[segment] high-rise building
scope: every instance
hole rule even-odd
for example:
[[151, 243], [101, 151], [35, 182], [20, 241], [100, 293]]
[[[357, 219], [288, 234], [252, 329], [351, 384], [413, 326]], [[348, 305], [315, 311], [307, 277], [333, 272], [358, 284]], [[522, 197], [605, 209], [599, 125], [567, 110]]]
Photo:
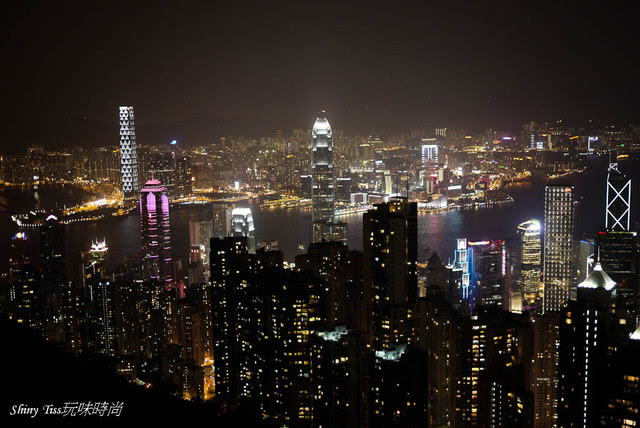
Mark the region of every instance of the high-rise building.
[[93, 241], [89, 252], [83, 254], [83, 261], [82, 265], [83, 273], [83, 286], [85, 290], [86, 323], [88, 335], [87, 340], [87, 348], [92, 352], [98, 353], [109, 356], [114, 356], [116, 351], [116, 337], [114, 323], [114, 291], [108, 276], [108, 248], [105, 241]]
[[559, 311], [570, 298], [575, 297], [576, 290], [573, 284], [573, 266], [572, 259], [574, 223], [573, 186], [561, 184], [547, 185], [545, 189], [544, 253], [544, 264], [543, 273], [544, 291], [543, 312]]
[[134, 115], [133, 107], [129, 106], [121, 106], [119, 110], [120, 140], [120, 154], [121, 162], [122, 184], [123, 197], [126, 199], [135, 197], [139, 189], [138, 174], [138, 168], [136, 148], [136, 141]]
[[506, 264], [506, 246], [504, 241], [497, 240], [487, 241], [467, 242], [472, 249], [471, 253], [474, 266], [475, 280], [475, 286], [478, 292], [478, 298], [477, 303], [484, 306], [502, 307], [506, 297], [505, 286]]
[[611, 163], [609, 166], [607, 181], [606, 212], [605, 229], [615, 231], [630, 231], [631, 199], [631, 180], [625, 175], [619, 171], [617, 163]]
[[616, 291], [616, 313], [628, 334], [633, 332], [638, 324], [638, 317], [640, 313], [640, 308], [638, 292], [640, 288], [640, 248], [637, 231], [599, 230], [595, 237], [596, 249], [595, 257], [599, 257], [602, 267], [617, 284]]
[[212, 203], [213, 227], [213, 237], [223, 238], [231, 235], [231, 225], [232, 211], [235, 205], [227, 203]]
[[379, 351], [395, 344], [411, 343], [413, 336], [414, 308], [418, 295], [417, 251], [417, 204], [408, 202], [407, 198], [395, 198], [387, 203], [376, 204], [373, 209], [364, 214], [363, 221], [364, 271], [364, 287], [368, 292], [372, 307], [371, 314], [370, 330], [368, 338], [369, 344]]
[[233, 208], [231, 215], [231, 236], [236, 237], [247, 237], [247, 245], [249, 253], [255, 254], [256, 250], [255, 231], [252, 213], [250, 208]]
[[533, 326], [533, 350], [531, 384], [531, 389], [534, 395], [534, 427], [539, 428], [545, 428], [557, 425], [558, 401], [558, 388], [559, 378], [558, 365], [560, 317], [560, 312], [550, 312], [543, 315], [533, 314], [530, 321]]
[[616, 284], [597, 261], [590, 276], [578, 286], [577, 300], [570, 301], [561, 312], [559, 366], [560, 379], [559, 388], [560, 396], [558, 413], [560, 426], [566, 427], [571, 426], [592, 427], [601, 426], [600, 419], [606, 410], [608, 390], [608, 369], [607, 358], [614, 341], [614, 331], [616, 324], [612, 318], [611, 307], [615, 300]]
[[171, 247], [169, 205], [166, 189], [159, 180], [153, 179], [146, 182], [140, 193], [140, 205], [142, 250], [149, 278], [164, 282], [170, 282], [172, 278]]
[[[331, 127], [323, 112], [317, 118], [312, 130], [311, 160], [312, 176], [312, 223], [329, 223], [333, 222], [334, 216], [335, 196], [334, 185], [334, 162], [333, 139]], [[321, 228], [313, 228], [313, 242], [321, 241], [323, 237], [318, 234]]]
[[524, 301], [523, 306], [530, 308], [537, 304], [540, 294], [542, 253], [541, 238], [541, 228], [539, 220], [532, 219], [522, 223], [518, 227], [519, 242], [521, 246], [521, 281]]

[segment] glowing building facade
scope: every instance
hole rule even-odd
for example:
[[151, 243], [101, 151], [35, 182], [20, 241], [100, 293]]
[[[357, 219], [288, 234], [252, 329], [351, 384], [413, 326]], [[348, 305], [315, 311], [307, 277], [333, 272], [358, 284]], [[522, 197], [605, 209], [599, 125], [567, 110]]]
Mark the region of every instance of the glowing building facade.
[[613, 231], [630, 231], [631, 198], [631, 180], [621, 172], [618, 169], [617, 163], [611, 163], [609, 167], [607, 181], [607, 199], [605, 229]]
[[120, 144], [122, 184], [123, 197], [126, 199], [135, 197], [139, 189], [138, 174], [138, 168], [136, 148], [136, 139], [135, 132], [134, 111], [132, 106], [121, 106], [119, 110], [120, 140]]
[[312, 178], [312, 211], [313, 233], [313, 242], [317, 242], [323, 239], [323, 227], [318, 225], [333, 222], [335, 205], [334, 178], [334, 163], [333, 140], [331, 127], [327, 119], [322, 114], [316, 121], [312, 130], [312, 151], [311, 156]]
[[563, 305], [571, 298], [575, 298], [576, 289], [573, 283], [573, 270], [572, 259], [574, 222], [573, 187], [568, 185], [559, 184], [557, 185], [547, 185], [545, 189], [545, 213], [544, 236], [544, 266], [543, 273], [544, 291], [543, 312], [560, 311]]
[[234, 208], [231, 213], [231, 236], [236, 237], [247, 237], [247, 245], [249, 253], [254, 254], [256, 250], [255, 231], [251, 208]]
[[142, 248], [143, 255], [150, 279], [166, 282], [171, 282], [171, 249], [170, 230], [169, 201], [166, 193], [166, 189], [159, 180], [153, 179], [146, 182], [140, 193], [140, 205]]
[[518, 235], [520, 239], [522, 260], [521, 263], [521, 282], [524, 301], [524, 306], [530, 307], [535, 304], [540, 296], [541, 272], [542, 249], [541, 244], [541, 229], [540, 220], [532, 219], [522, 223], [518, 227]]

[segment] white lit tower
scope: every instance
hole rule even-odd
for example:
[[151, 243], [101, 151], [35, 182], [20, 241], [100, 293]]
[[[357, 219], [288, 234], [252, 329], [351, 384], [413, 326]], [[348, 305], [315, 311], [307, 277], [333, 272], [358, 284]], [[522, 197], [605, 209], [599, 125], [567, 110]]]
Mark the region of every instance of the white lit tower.
[[610, 163], [608, 171], [607, 184], [606, 213], [605, 228], [610, 231], [630, 231], [631, 196], [631, 180], [625, 175], [619, 171], [617, 163]]
[[334, 164], [333, 141], [331, 126], [322, 111], [314, 125], [312, 131], [312, 151], [311, 156], [312, 178], [312, 220], [314, 224], [314, 242], [322, 240], [322, 236], [316, 233], [316, 223], [329, 223], [333, 221], [334, 215]]
[[334, 153], [333, 148], [333, 139], [331, 127], [323, 110], [319, 115], [312, 129], [311, 165], [312, 171], [312, 242], [329, 241], [341, 241], [346, 244], [346, 223], [334, 223], [335, 207]]
[[119, 111], [121, 167], [122, 179], [122, 185], [123, 197], [126, 199], [134, 198], [137, 194], [139, 189], [135, 131], [134, 112], [133, 107], [129, 106], [120, 106]]

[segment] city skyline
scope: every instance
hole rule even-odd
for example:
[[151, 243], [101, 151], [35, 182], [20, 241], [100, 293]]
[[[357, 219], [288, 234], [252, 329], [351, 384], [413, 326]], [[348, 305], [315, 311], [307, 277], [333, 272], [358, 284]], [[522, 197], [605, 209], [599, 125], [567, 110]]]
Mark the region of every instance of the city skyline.
[[216, 426], [327, 427], [530, 428], [640, 426], [640, 188], [640, 85], [633, 58], [639, 39], [630, 5], [491, 2], [295, 2], [85, 3], [12, 3], [3, 15], [6, 67], [3, 140], [0, 162], [0, 328], [5, 341], [8, 395], [0, 408], [0, 419], [19, 426], [28, 418], [43, 422], [182, 424], [205, 419]]

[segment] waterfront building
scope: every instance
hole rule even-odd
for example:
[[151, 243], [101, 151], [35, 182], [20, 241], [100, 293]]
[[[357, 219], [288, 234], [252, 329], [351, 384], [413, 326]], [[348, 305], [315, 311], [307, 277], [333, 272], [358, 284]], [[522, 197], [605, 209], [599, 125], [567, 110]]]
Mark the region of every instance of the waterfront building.
[[[317, 118], [312, 130], [311, 160], [312, 176], [312, 221], [314, 224], [319, 223], [329, 223], [333, 222], [335, 211], [334, 164], [333, 138], [331, 127], [323, 112]], [[314, 226], [312, 242], [318, 242], [323, 239], [322, 232], [323, 228]]]
[[231, 213], [231, 236], [236, 237], [247, 237], [247, 245], [249, 253], [255, 254], [256, 250], [255, 231], [252, 213], [250, 208], [234, 208]]
[[565, 303], [570, 299], [575, 297], [576, 291], [573, 282], [573, 242], [574, 220], [574, 205], [573, 186], [561, 184], [546, 185], [545, 190], [544, 252], [543, 280], [544, 289], [543, 312], [560, 311]]
[[231, 234], [231, 227], [232, 211], [234, 207], [234, 204], [226, 203], [212, 203], [212, 213], [213, 233], [212, 237], [216, 237], [220, 238], [230, 236]]
[[139, 189], [138, 174], [138, 167], [136, 147], [136, 140], [134, 114], [133, 106], [120, 106], [119, 111], [120, 139], [120, 151], [123, 197], [126, 199], [135, 197]]
[[159, 180], [153, 179], [146, 182], [140, 193], [140, 207], [142, 250], [148, 278], [164, 282], [170, 282], [172, 277], [171, 241], [170, 230], [169, 203], [165, 188]]

